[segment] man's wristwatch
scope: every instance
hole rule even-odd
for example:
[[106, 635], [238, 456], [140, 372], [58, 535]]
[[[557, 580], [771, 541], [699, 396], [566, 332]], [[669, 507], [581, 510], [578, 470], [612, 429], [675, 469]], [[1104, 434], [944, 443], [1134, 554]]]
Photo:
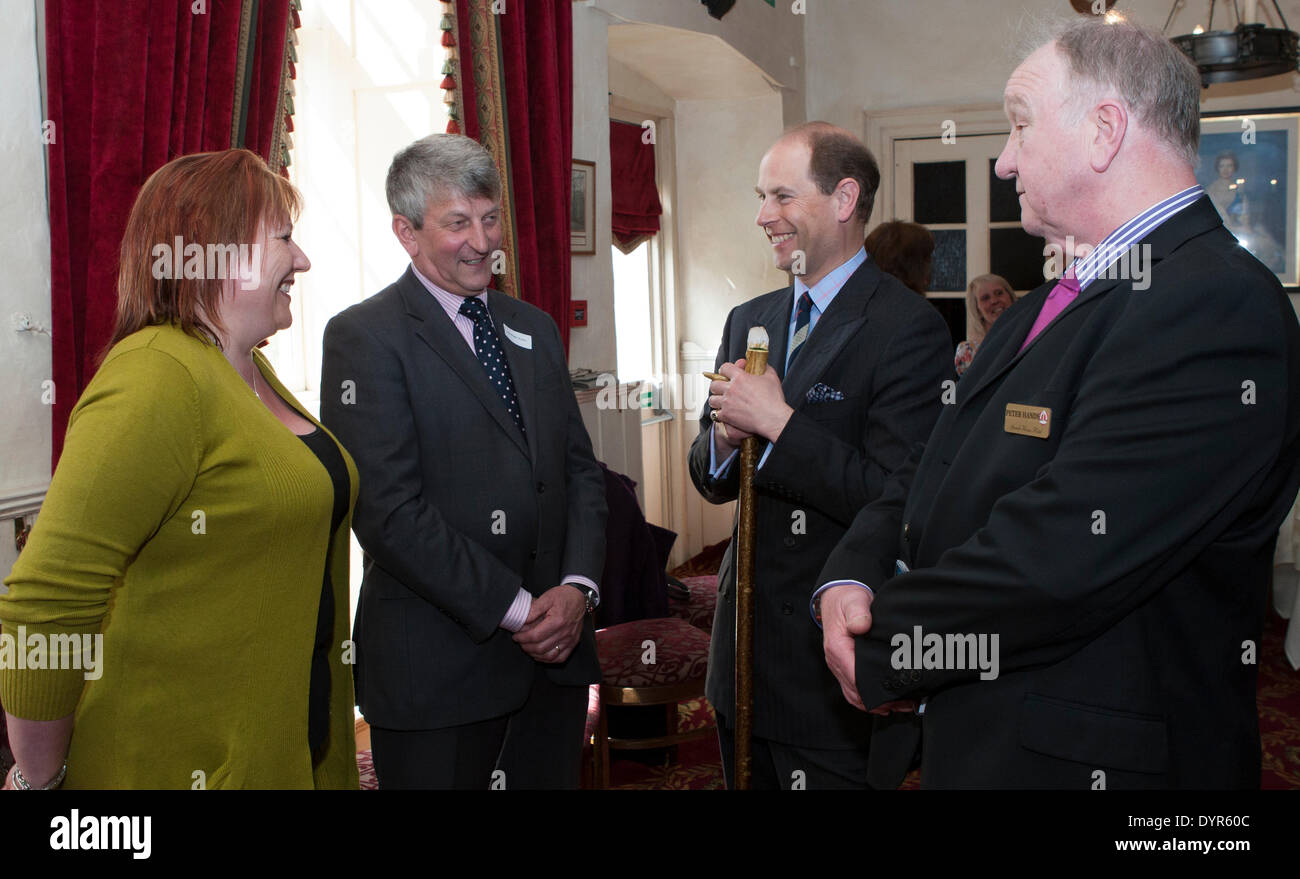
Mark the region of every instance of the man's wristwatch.
[[585, 613], [589, 615], [593, 614], [599, 602], [598, 593], [593, 588], [577, 583], [569, 582], [566, 584], [578, 590], [583, 594], [585, 601]]

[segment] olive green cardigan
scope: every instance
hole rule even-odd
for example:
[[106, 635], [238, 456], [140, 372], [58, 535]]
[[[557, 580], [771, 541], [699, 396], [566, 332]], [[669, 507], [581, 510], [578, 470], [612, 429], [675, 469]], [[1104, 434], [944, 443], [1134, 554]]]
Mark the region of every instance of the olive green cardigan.
[[[98, 680], [79, 670], [0, 670], [0, 703], [15, 717], [46, 721], [75, 713], [65, 788], [358, 788], [348, 625], [350, 512], [334, 535], [332, 555], [326, 559], [333, 490], [328, 473], [308, 447], [265, 408], [217, 347], [168, 325], [133, 333], [113, 348], [70, 416], [66, 443], [41, 513], [0, 597], [0, 621], [6, 634], [38, 636], [103, 633]], [[334, 598], [330, 723], [325, 757], [314, 770], [307, 742], [309, 676], [325, 562], [329, 562]], [[254, 357], [263, 377], [298, 413], [318, 424], [280, 384], [260, 351]], [[359, 479], [353, 462], [344, 450], [354, 504]]]

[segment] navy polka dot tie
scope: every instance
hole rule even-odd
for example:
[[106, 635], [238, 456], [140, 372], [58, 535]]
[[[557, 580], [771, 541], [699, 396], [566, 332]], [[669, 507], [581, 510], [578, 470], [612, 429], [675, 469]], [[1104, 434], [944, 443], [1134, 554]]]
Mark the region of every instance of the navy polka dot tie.
[[521, 432], [525, 433], [518, 399], [509, 365], [487, 308], [478, 298], [467, 297], [462, 301], [459, 312], [474, 322], [474, 345], [478, 359], [483, 367], [489, 380], [500, 396]]

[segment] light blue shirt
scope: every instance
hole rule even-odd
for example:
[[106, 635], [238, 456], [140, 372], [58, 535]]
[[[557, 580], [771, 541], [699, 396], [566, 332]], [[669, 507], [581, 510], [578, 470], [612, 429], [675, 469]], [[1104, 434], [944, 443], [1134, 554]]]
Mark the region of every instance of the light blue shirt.
[[[787, 336], [785, 368], [782, 373], [787, 376], [791, 353], [788, 341], [793, 339], [798, 315], [798, 304], [804, 292], [808, 292], [812, 305], [809, 316], [808, 335], [803, 345], [807, 345], [818, 321], [847, 281], [868, 258], [865, 247], [861, 247], [852, 257], [834, 269], [809, 288], [799, 276], [795, 278]], [[716, 479], [726, 475], [737, 453], [736, 449], [719, 465], [716, 460], [713, 439], [713, 427], [710, 431], [710, 477]], [[769, 456], [772, 446], [769, 441], [757, 466], [761, 468]]]

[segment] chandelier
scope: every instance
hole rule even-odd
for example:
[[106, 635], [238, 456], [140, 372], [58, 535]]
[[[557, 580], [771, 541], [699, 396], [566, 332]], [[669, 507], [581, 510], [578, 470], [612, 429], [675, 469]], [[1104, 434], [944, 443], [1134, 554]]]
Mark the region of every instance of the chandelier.
[[[1300, 69], [1297, 63], [1298, 34], [1290, 29], [1276, 0], [1271, 0], [1282, 27], [1272, 28], [1260, 23], [1246, 23], [1237, 0], [1231, 2], [1237, 23], [1233, 30], [1213, 30], [1215, 0], [1210, 0], [1209, 20], [1204, 30], [1199, 26], [1190, 34], [1171, 37], [1171, 41], [1190, 58], [1197, 67], [1204, 87], [1214, 83], [1241, 81], [1286, 73]], [[1175, 0], [1163, 30], [1167, 30], [1183, 0]], [[1247, 16], [1253, 18], [1254, 2], [1247, 2]]]

